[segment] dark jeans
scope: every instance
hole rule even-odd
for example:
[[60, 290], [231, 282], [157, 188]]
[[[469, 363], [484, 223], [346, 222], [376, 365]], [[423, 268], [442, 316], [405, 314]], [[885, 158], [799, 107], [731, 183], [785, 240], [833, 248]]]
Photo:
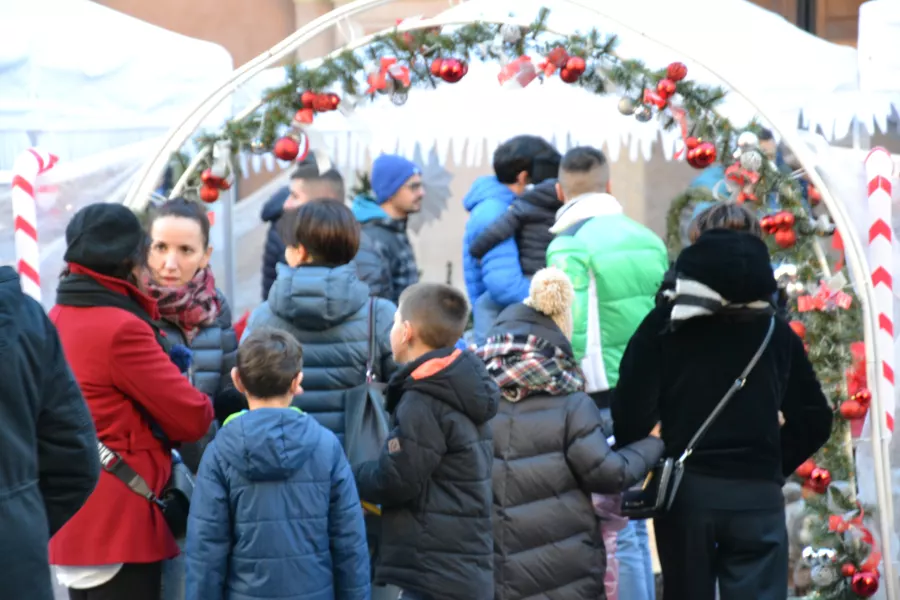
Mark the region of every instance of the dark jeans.
[[665, 517], [654, 519], [656, 542], [663, 573], [664, 600], [715, 600], [718, 581], [720, 600], [783, 600], [787, 599], [788, 542], [784, 512], [779, 485], [772, 482], [752, 482], [691, 476], [687, 473], [671, 510]]
[[68, 590], [70, 600], [160, 600], [162, 569], [162, 562], [143, 564], [124, 564], [114, 578], [99, 587], [81, 590], [72, 589]]
[[398, 600], [434, 600], [432, 597], [416, 592], [406, 590], [402, 590]]

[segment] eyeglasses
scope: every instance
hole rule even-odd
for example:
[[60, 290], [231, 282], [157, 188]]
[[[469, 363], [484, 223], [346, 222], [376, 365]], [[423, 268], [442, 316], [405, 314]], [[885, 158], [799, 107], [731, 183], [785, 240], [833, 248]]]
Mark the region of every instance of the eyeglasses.
[[417, 191], [423, 188], [424, 186], [422, 182], [412, 182], [407, 184], [406, 184], [405, 188], [406, 187], [411, 191]]

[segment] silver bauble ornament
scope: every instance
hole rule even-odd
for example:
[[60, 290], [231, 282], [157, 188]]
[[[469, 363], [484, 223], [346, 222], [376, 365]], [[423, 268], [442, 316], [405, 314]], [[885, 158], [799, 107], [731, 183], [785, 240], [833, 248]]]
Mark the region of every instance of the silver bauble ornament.
[[774, 271], [775, 278], [780, 283], [784, 283], [797, 280], [798, 274], [798, 269], [796, 265], [788, 263], [785, 263], [778, 266]]
[[816, 559], [819, 564], [826, 564], [835, 562], [837, 557], [837, 553], [834, 549], [828, 548], [819, 548], [816, 553]]
[[635, 118], [640, 122], [645, 123], [651, 120], [653, 116], [653, 111], [648, 107], [643, 105], [636, 108], [634, 112]]
[[801, 556], [803, 563], [809, 566], [812, 566], [816, 564], [816, 559], [817, 553], [816, 549], [810, 546], [806, 546], [802, 551]]
[[761, 169], [763, 162], [762, 154], [756, 150], [746, 150], [741, 152], [740, 157], [740, 163], [742, 168], [753, 172], [757, 172]]
[[811, 223], [816, 234], [820, 236], [829, 236], [834, 234], [836, 227], [835, 225], [827, 214], [821, 214]]
[[619, 100], [618, 105], [618, 109], [620, 113], [626, 116], [630, 116], [635, 113], [636, 106], [633, 100], [627, 97], [624, 97]]
[[261, 138], [254, 138], [250, 143], [250, 150], [255, 154], [260, 154], [267, 153], [268, 149]]
[[754, 133], [750, 131], [745, 131], [740, 134], [737, 141], [738, 148], [743, 152], [758, 149], [760, 144], [758, 136]]
[[816, 587], [823, 588], [828, 587], [836, 583], [839, 577], [839, 573], [835, 565], [827, 564], [829, 565], [817, 565], [812, 567], [810, 574], [812, 582]]
[[408, 98], [408, 90], [403, 90], [397, 89], [392, 92], [390, 96], [391, 101], [394, 105], [398, 106], [402, 106], [407, 102]]
[[785, 287], [786, 292], [791, 298], [796, 298], [805, 294], [806, 289], [803, 283], [796, 281], [788, 283]]
[[512, 44], [519, 42], [522, 38], [522, 30], [519, 26], [511, 24], [503, 24], [500, 29], [500, 35], [504, 42]]

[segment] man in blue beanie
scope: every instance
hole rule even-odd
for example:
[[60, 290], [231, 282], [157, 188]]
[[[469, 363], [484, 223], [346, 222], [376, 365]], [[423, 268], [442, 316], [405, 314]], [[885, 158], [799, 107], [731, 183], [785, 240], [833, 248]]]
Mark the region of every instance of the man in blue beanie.
[[374, 198], [362, 195], [354, 199], [352, 209], [364, 232], [369, 235], [384, 262], [390, 266], [392, 290], [386, 296], [396, 304], [402, 291], [418, 281], [418, 272], [414, 254], [406, 231], [408, 215], [420, 212], [424, 189], [420, 170], [416, 164], [403, 157], [396, 155], [383, 154], [374, 161], [370, 178]]

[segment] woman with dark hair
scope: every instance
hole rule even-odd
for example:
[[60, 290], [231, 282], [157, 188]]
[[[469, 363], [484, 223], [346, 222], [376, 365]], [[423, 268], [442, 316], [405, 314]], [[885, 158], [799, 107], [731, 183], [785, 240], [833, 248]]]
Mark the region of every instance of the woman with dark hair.
[[369, 318], [373, 319], [375, 335], [373, 362], [377, 381], [386, 382], [397, 368], [391, 357], [389, 334], [393, 324], [395, 307], [390, 301], [380, 298], [370, 298], [368, 285], [359, 280], [352, 262], [360, 244], [360, 226], [353, 214], [343, 203], [331, 200], [313, 200], [299, 207], [282, 229], [286, 238], [285, 264], [277, 265], [278, 273], [267, 300], [251, 314], [244, 338], [255, 328], [272, 327], [289, 332], [303, 345], [304, 357], [303, 394], [295, 398], [294, 404], [336, 433], [343, 443], [345, 406], [358, 390], [364, 389], [369, 345]]
[[655, 307], [636, 330], [621, 360], [618, 385], [611, 405], [616, 443], [622, 446], [643, 438], [660, 422], [666, 456], [678, 459], [733, 385], [741, 384], [684, 461], [684, 474], [670, 511], [653, 521], [667, 599], [713, 600], [717, 581], [721, 599], [781, 600], [786, 599], [788, 551], [782, 490], [785, 478], [828, 440], [833, 416], [801, 341], [784, 320], [775, 315], [770, 301], [776, 287], [767, 246], [756, 234], [714, 228], [701, 234], [694, 244], [683, 250], [676, 261], [677, 280], [666, 304]]
[[57, 289], [57, 303], [50, 312], [68, 360], [90, 410], [100, 442], [108, 449], [100, 453], [104, 467], [97, 487], [84, 506], [50, 541], [50, 563], [56, 566], [58, 581], [68, 588], [71, 600], [159, 600], [162, 562], [178, 555], [178, 547], [157, 503], [125, 484], [116, 474], [119, 463], [128, 466], [159, 497], [171, 476], [174, 445], [198, 441], [208, 430], [214, 414], [208, 397], [191, 386], [167, 353], [172, 347], [154, 327], [159, 316], [156, 302], [138, 288], [145, 268], [147, 241], [137, 217], [123, 205], [93, 203], [77, 212], [66, 229], [67, 249], [64, 256], [67, 265]]

